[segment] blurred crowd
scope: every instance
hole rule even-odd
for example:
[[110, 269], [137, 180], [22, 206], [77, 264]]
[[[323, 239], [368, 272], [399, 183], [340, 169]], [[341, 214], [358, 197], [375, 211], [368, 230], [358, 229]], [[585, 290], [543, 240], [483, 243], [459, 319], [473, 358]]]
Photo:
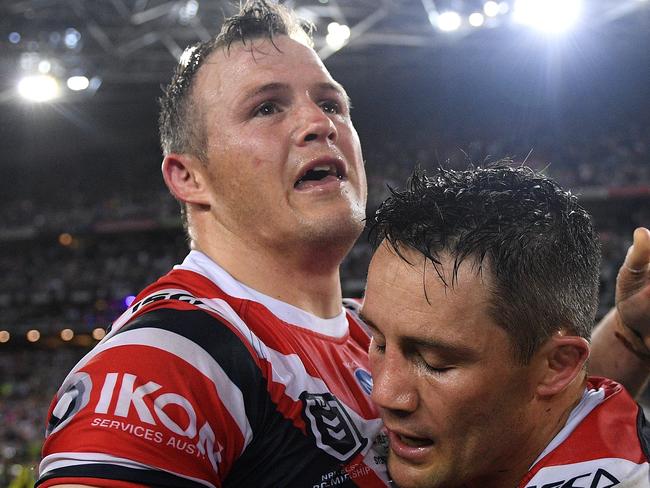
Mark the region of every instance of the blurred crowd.
[[81, 357], [83, 350], [70, 348], [62, 348], [55, 351], [39, 349], [4, 351], [0, 354], [0, 486], [4, 487], [29, 488], [33, 486], [36, 470], [45, 429], [44, 418], [53, 395], [67, 373]]
[[[180, 224], [177, 204], [162, 187], [156, 173], [149, 188], [146, 181], [129, 191], [120, 182], [107, 184], [114, 193], [102, 194], [67, 190], [64, 184], [57, 190], [72, 196], [62, 199], [60, 194], [32, 199], [27, 195], [4, 196], [0, 214], [0, 330], [9, 330], [14, 337], [23, 336], [28, 329], [39, 329], [44, 336], [57, 334], [63, 328], [88, 333], [97, 327], [104, 328], [125, 309], [128, 298], [181, 260], [187, 252], [187, 242]], [[432, 143], [423, 133], [409, 138], [408, 143], [393, 141], [366, 146], [365, 153], [369, 178], [369, 217], [389, 192], [389, 187], [400, 188], [416, 163], [425, 169], [437, 164], [457, 168], [503, 155], [510, 155], [556, 178], [562, 185], [583, 196], [583, 204], [593, 213], [603, 246], [600, 315], [612, 306], [616, 273], [630, 243], [633, 228], [650, 223], [650, 127], [630, 126], [597, 134], [574, 135], [561, 142], [540, 136], [534, 143], [499, 139], [484, 140], [474, 136], [465, 145], [439, 139]], [[51, 349], [32, 344], [14, 346], [10, 343], [0, 346], [0, 486], [8, 486], [11, 479], [30, 476], [29, 469], [38, 458], [44, 431], [44, 417], [50, 400], [66, 371], [81, 357], [85, 349], [68, 346]], [[345, 261], [342, 270], [343, 291], [349, 296], [361, 296], [372, 249], [365, 233]]]
[[[599, 187], [636, 187], [650, 184], [650, 126], [629, 123], [599, 132], [574, 130], [562, 136], [542, 130], [534, 137], [520, 140], [503, 136], [495, 137], [472, 135], [460, 139], [435, 129], [436, 138], [429, 137], [432, 131], [425, 130], [404, 136], [387, 138], [380, 134], [370, 134], [369, 138], [383, 141], [363, 146], [367, 166], [369, 190], [369, 209], [373, 209], [388, 195], [387, 186], [400, 187], [417, 163], [424, 168], [439, 164], [453, 168], [459, 168], [507, 156], [546, 172], [567, 188], [580, 189]], [[56, 190], [48, 190], [49, 175], [41, 175], [45, 189], [36, 197], [24, 195], [5, 196], [0, 207], [0, 242], [9, 239], [27, 239], [44, 233], [73, 232], [103, 232], [108, 230], [151, 229], [179, 226], [178, 206], [163, 186], [156, 164], [138, 167], [139, 174], [136, 178], [119, 171], [108, 184], [103, 178], [80, 182], [93, 179], [90, 173], [56, 182]], [[135, 186], [131, 179], [138, 179]]]
[[0, 243], [0, 306], [2, 313], [0, 328], [7, 327], [18, 335], [34, 328], [46, 333], [71, 328], [78, 332], [89, 332], [98, 327], [106, 327], [125, 307], [125, 300], [170, 269], [186, 253], [187, 245], [180, 228], [172, 231], [124, 232], [109, 234], [53, 235], [29, 241]]

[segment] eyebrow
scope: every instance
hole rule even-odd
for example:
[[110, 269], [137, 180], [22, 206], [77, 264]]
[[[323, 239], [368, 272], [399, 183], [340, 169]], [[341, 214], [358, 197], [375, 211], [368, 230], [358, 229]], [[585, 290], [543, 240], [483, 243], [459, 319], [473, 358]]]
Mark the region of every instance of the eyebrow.
[[[249, 99], [270, 93], [274, 93], [284, 91], [288, 91], [290, 88], [289, 84], [280, 82], [270, 82], [253, 88], [244, 93], [244, 99]], [[322, 91], [333, 91], [343, 97], [348, 105], [350, 105], [350, 99], [347, 93], [340, 84], [329, 82], [320, 82], [315, 85], [316, 88]]]
[[363, 314], [363, 311], [360, 311], [358, 315], [362, 322], [370, 328], [377, 331], [378, 332], [380, 332], [372, 320], [370, 320], [367, 316]]
[[[410, 336], [402, 336], [399, 341], [404, 344], [408, 344], [423, 347], [438, 352], [443, 356], [452, 360], [456, 360], [471, 361], [477, 359], [477, 352], [468, 346], [456, 344], [451, 344], [447, 342]], [[381, 330], [378, 328], [374, 322], [360, 311], [359, 316], [364, 323], [373, 331], [382, 334]]]
[[249, 90], [244, 93], [244, 98], [247, 99], [255, 97], [272, 92], [276, 92], [286, 90], [290, 87], [285, 83], [276, 82], [272, 82], [259, 86], [257, 86]]
[[324, 91], [334, 91], [344, 98], [349, 105], [350, 103], [350, 99], [348, 95], [343, 86], [338, 83], [334, 82], [335, 83], [329, 82], [322, 82], [315, 85], [319, 88]]
[[432, 350], [449, 360], [460, 361], [466, 362], [475, 360], [478, 357], [477, 352], [468, 346], [457, 344], [452, 344], [442, 341], [434, 340], [430, 340], [406, 336], [403, 339], [404, 342], [419, 346], [429, 350]]

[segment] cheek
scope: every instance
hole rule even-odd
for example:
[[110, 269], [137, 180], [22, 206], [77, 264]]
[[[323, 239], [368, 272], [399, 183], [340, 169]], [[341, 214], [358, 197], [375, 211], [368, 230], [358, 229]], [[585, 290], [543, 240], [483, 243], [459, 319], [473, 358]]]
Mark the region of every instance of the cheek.
[[351, 124], [343, 124], [338, 130], [339, 136], [339, 145], [341, 145], [347, 154], [348, 157], [354, 155], [355, 159], [362, 162], [362, 151], [358, 135], [355, 129]]
[[233, 130], [223, 131], [216, 137], [210, 141], [210, 147], [215, 155], [225, 159], [233, 161], [241, 165], [243, 170], [247, 166], [258, 166], [263, 167], [275, 161], [281, 157], [281, 148], [277, 147], [280, 139], [279, 132], [267, 135], [262, 131], [253, 131], [248, 130]]
[[451, 435], [463, 436], [470, 432], [475, 425], [484, 425], [489, 419], [492, 408], [486, 408], [486, 400], [490, 403], [489, 393], [472, 387], [464, 382], [450, 380], [449, 382], [441, 382], [423, 381], [420, 391], [426, 392], [425, 402], [427, 410], [427, 414], [441, 429], [449, 431]]

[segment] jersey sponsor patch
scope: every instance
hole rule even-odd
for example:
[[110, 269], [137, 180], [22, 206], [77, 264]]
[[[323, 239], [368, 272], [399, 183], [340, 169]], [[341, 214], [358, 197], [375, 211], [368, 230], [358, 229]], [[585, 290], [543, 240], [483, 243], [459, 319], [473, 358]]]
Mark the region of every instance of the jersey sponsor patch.
[[619, 458], [607, 458], [566, 465], [544, 467], [526, 484], [526, 488], [576, 488], [580, 487], [591, 488], [607, 488], [619, 486], [640, 487], [646, 487], [650, 481], [648, 463], [639, 464]]
[[[137, 439], [154, 444], [195, 456], [206, 456], [216, 474], [222, 447], [216, 440], [214, 430], [207, 421], [199, 417], [193, 403], [182, 395], [175, 392], [164, 392], [163, 386], [155, 381], [148, 381], [130, 373], [108, 372], [97, 386], [99, 390], [93, 394], [93, 386], [89, 375], [85, 373], [76, 373], [72, 384], [58, 400], [50, 416], [48, 427], [48, 433], [56, 432], [70, 422], [76, 413], [87, 406], [93, 412], [89, 427], [94, 430], [105, 430], [118, 432], [125, 438]], [[89, 406], [91, 395], [94, 401]]]

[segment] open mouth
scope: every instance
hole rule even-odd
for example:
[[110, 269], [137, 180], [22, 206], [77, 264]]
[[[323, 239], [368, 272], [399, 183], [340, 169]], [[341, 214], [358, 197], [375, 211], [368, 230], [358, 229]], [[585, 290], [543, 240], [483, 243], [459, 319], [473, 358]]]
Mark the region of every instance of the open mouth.
[[324, 164], [318, 164], [307, 170], [294, 184], [294, 188], [298, 189], [312, 186], [314, 182], [316, 183], [334, 179], [338, 180], [342, 180], [344, 176], [339, 169], [337, 164], [333, 163], [328, 163]]
[[397, 436], [401, 442], [407, 446], [412, 447], [424, 447], [429, 446], [433, 444], [432, 440], [425, 438], [419, 438], [411, 437], [399, 434]]

